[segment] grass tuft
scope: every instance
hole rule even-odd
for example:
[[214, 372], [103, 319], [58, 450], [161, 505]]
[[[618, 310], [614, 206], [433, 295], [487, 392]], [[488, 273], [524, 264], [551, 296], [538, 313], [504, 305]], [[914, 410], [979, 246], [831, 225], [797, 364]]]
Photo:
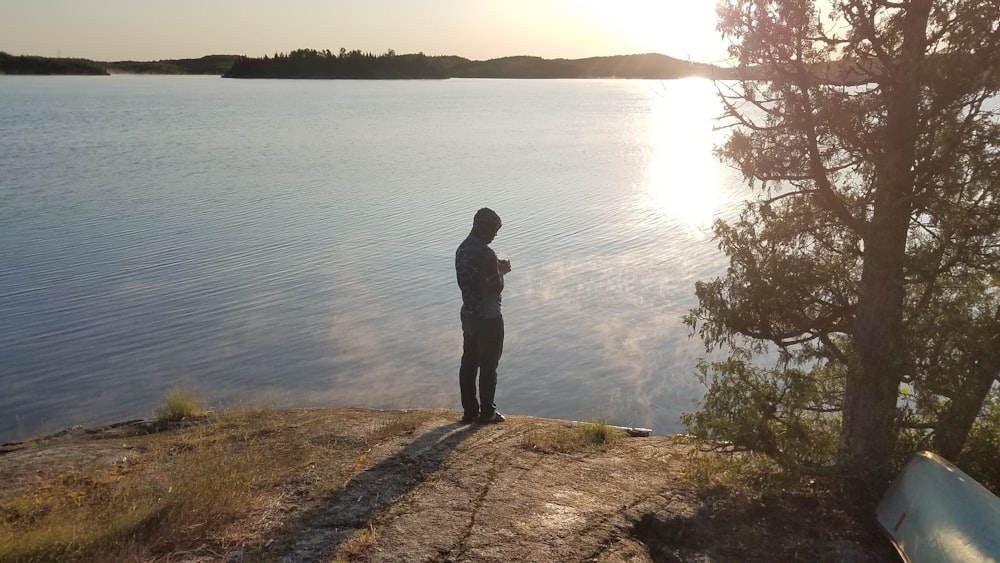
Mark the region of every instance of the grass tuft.
[[523, 435], [521, 445], [526, 449], [550, 453], [554, 452], [571, 453], [588, 451], [596, 449], [606, 449], [614, 445], [620, 437], [620, 431], [602, 421], [593, 421], [580, 424], [560, 424], [548, 426], [535, 426]]
[[341, 544], [334, 559], [334, 563], [346, 563], [351, 561], [366, 560], [376, 544], [377, 536], [374, 525], [369, 522], [368, 526], [357, 532]]
[[620, 431], [610, 426], [604, 421], [592, 421], [580, 425], [579, 430], [585, 442], [602, 447], [612, 445], [620, 436]]
[[179, 421], [198, 414], [194, 400], [189, 394], [178, 388], [173, 388], [167, 394], [164, 404], [156, 409], [156, 416], [158, 421], [165, 422]]

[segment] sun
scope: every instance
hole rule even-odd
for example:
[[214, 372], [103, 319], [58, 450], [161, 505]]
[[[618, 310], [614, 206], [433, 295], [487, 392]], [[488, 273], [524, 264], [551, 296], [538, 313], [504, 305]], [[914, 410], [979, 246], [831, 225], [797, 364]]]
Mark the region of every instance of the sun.
[[653, 52], [664, 54], [677, 58], [699, 62], [719, 62], [727, 57], [726, 45], [716, 29], [717, 17], [715, 0], [650, 0], [596, 1], [592, 0], [580, 2], [595, 17], [618, 35], [620, 43], [631, 46], [635, 50], [630, 54]]

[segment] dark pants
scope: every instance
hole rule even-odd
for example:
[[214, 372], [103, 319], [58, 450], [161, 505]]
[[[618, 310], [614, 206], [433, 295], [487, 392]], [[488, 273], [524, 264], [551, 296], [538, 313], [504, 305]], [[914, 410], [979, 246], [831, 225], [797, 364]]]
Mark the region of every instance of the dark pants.
[[[459, 378], [462, 406], [466, 417], [493, 417], [496, 407], [494, 402], [497, 379], [497, 368], [503, 348], [504, 326], [502, 318], [488, 319], [468, 319], [462, 318], [463, 338], [463, 350]], [[479, 401], [477, 401], [476, 385], [477, 371], [479, 378]]]

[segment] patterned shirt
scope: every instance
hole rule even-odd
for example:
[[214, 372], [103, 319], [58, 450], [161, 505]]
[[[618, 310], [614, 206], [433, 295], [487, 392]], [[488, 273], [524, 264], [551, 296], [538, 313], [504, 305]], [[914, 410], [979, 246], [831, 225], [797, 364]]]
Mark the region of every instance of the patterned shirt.
[[461, 290], [463, 302], [461, 313], [462, 319], [481, 318], [501, 318], [501, 293], [504, 287], [503, 277], [499, 272], [497, 256], [493, 250], [474, 233], [470, 233], [457, 249], [455, 257], [455, 263], [458, 284]]

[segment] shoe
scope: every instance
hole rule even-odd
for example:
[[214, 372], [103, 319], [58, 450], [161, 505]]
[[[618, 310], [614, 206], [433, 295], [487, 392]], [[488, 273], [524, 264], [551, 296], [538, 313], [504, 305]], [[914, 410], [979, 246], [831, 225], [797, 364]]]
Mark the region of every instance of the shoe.
[[458, 423], [463, 424], [471, 424], [479, 421], [479, 417], [476, 415], [471, 415], [465, 414]]
[[505, 417], [499, 412], [495, 412], [492, 416], [480, 416], [477, 422], [480, 424], [493, 424], [503, 422], [505, 421]]

